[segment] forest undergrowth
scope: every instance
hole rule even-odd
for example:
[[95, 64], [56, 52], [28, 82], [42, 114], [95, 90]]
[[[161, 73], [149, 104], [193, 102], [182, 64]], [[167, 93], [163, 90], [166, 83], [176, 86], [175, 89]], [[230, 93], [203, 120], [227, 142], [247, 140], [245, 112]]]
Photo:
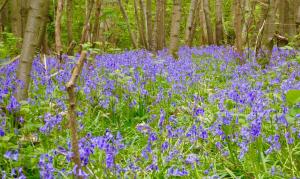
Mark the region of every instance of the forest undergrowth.
[[250, 51], [245, 56], [247, 64], [237, 65], [236, 60], [239, 56], [232, 47], [209, 46], [198, 48], [182, 47], [178, 53], [178, 61], [169, 55], [167, 51], [161, 51], [154, 55], [145, 50], [129, 51], [118, 54], [108, 54], [89, 56], [77, 83], [76, 89], [79, 148], [82, 170], [76, 173], [76, 167], [72, 162], [70, 135], [67, 117], [68, 96], [65, 88], [79, 55], [74, 57], [63, 55], [63, 63], [59, 63], [54, 57], [48, 57], [45, 64], [38, 57], [33, 61], [28, 101], [17, 101], [12, 94], [16, 91], [16, 75], [17, 61], [0, 68], [0, 177], [7, 178], [69, 178], [74, 172], [85, 178], [168, 178], [175, 176], [191, 178], [300, 178], [300, 57], [297, 51], [275, 48], [269, 65], [263, 68], [256, 62], [254, 53]]

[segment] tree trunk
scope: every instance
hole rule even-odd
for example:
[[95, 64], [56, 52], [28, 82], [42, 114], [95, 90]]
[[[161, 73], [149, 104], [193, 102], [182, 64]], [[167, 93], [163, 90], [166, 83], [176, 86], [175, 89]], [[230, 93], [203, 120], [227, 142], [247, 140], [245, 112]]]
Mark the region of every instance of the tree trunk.
[[208, 40], [207, 25], [205, 17], [203, 4], [203, 0], [199, 0], [199, 13], [200, 29], [202, 37], [202, 44], [204, 45], [208, 44]]
[[[240, 55], [241, 56], [243, 52], [242, 41], [242, 17], [241, 4], [240, 0], [234, 0], [234, 19], [235, 37], [235, 46], [237, 51]], [[243, 63], [242, 61], [239, 62]]]
[[190, 8], [188, 18], [186, 23], [185, 36], [185, 43], [187, 46], [191, 46], [192, 44], [192, 33], [194, 22], [196, 9], [198, 2], [198, 0], [191, 0]]
[[196, 5], [194, 18], [191, 32], [191, 37], [190, 44], [187, 45], [191, 47], [193, 44], [193, 42], [197, 26], [199, 22], [199, 14], [198, 16], [199, 12], [199, 3], [196, 4]]
[[134, 48], [137, 48], [137, 44], [136, 39], [131, 29], [128, 17], [123, 5], [122, 4], [121, 0], [118, 0], [118, 3], [122, 14], [124, 19], [125, 19], [127, 26], [128, 31], [132, 42]]
[[30, 80], [30, 74], [32, 66], [32, 63], [34, 56], [35, 49], [40, 46], [40, 39], [43, 32], [41, 31], [45, 28], [43, 27], [44, 23], [43, 21], [44, 21], [48, 12], [49, 5], [49, 1], [41, 0], [31, 0], [30, 3], [30, 10], [29, 10], [27, 22], [26, 29], [24, 36], [20, 61], [17, 71], [17, 79], [23, 82], [23, 84], [18, 86], [17, 89], [16, 97], [19, 101], [24, 100], [28, 98], [28, 91]]
[[138, 12], [138, 0], [134, 0], [134, 7], [135, 19], [137, 27], [137, 29], [139, 33], [139, 38], [137, 44], [139, 44], [143, 46], [144, 42], [143, 40], [144, 38], [142, 37], [143, 35], [142, 31], [139, 17]]
[[280, 28], [280, 33], [289, 37], [294, 37], [292, 36], [296, 35], [296, 22], [295, 24], [296, 18], [295, 20], [296, 15], [295, 8], [294, 8], [296, 5], [296, 0], [280, 0], [279, 5], [279, 10]]
[[147, 18], [146, 19], [147, 25], [147, 29], [148, 45], [148, 50], [152, 50], [153, 48], [153, 46], [152, 41], [153, 43], [152, 35], [153, 31], [152, 33], [152, 0], [146, 0], [147, 5], [146, 6], [146, 14]]
[[81, 36], [79, 47], [79, 52], [83, 51], [82, 50], [82, 48], [83, 44], [87, 41], [88, 37], [88, 33], [90, 26], [90, 22], [91, 14], [93, 9], [94, 1], [92, 0], [88, 0], [90, 1], [87, 1], [86, 9], [86, 13], [84, 25]]
[[64, 1], [62, 0], [58, 0], [57, 3], [56, 15], [55, 24], [55, 42], [56, 52], [59, 57], [59, 59], [61, 58], [62, 50], [61, 32], [61, 20], [62, 16], [63, 8]]
[[1, 4], [0, 11], [0, 42], [2, 39], [2, 32], [4, 32], [6, 23], [7, 16], [6, 15], [8, 4], [8, 0], [6, 0]]
[[21, 2], [22, 4], [21, 0], [12, 0], [10, 1], [11, 9], [11, 25], [13, 34], [17, 37], [22, 38], [23, 35], [22, 30], [22, 22], [21, 11], [22, 7]]
[[300, 5], [298, 5], [297, 8], [297, 12], [296, 21], [297, 29], [298, 33], [300, 33], [299, 28], [300, 30], [299, 26], [300, 28]]
[[93, 43], [99, 40], [98, 38], [99, 36], [99, 32], [100, 20], [101, 4], [101, 0], [96, 0], [96, 4], [95, 19], [93, 33], [93, 39], [92, 41]]
[[172, 55], [177, 58], [178, 44], [179, 38], [180, 26], [181, 8], [181, 0], [173, 0], [173, 8], [172, 19], [171, 28], [170, 39], [170, 43], [169, 50]]
[[163, 35], [162, 33], [163, 37], [162, 35], [163, 48], [166, 47], [166, 27], [165, 22], [166, 24], [165, 19], [167, 15], [167, 11], [166, 13], [167, 7], [167, 0], [164, 0], [163, 5], [162, 18], [161, 16], [162, 20], [162, 24], [163, 30], [162, 28]]
[[203, 7], [205, 18], [206, 24], [206, 28], [208, 40], [208, 44], [210, 44], [210, 45], [214, 43], [213, 36], [212, 28], [211, 25], [210, 10], [209, 1], [207, 0], [203, 0]]
[[217, 45], [219, 45], [223, 44], [224, 40], [224, 35], [223, 22], [222, 18], [223, 20], [222, 4], [222, 0], [216, 0], [216, 41]]
[[156, 19], [156, 37], [156, 42], [157, 42], [156, 46], [156, 50], [162, 50], [164, 47], [164, 16], [163, 18], [164, 12], [164, 8], [165, 0], [157, 0]]
[[245, 22], [243, 26], [242, 35], [243, 33], [243, 43], [241, 43], [245, 46], [248, 42], [248, 44], [251, 44], [250, 33], [251, 32], [253, 28], [252, 27], [254, 23], [255, 18], [254, 13], [254, 12], [256, 5], [257, 2], [256, 1], [250, 2], [252, 1], [246, 1], [245, 4]]
[[143, 0], [139, 0], [140, 8], [140, 18], [141, 16], [140, 22], [140, 26], [142, 35], [141, 38], [143, 47], [147, 49], [147, 37], [146, 28], [145, 13], [145, 6]]
[[271, 52], [273, 48], [274, 44], [273, 38], [276, 31], [275, 24], [276, 18], [275, 13], [276, 15], [276, 0], [269, 0], [269, 4], [266, 21], [266, 26], [263, 41], [264, 47], [266, 47], [269, 51], [269, 55], [267, 56], [271, 57]]
[[67, 30], [68, 44], [72, 44], [71, 43], [73, 40], [73, 0], [67, 0], [66, 10], [67, 22]]

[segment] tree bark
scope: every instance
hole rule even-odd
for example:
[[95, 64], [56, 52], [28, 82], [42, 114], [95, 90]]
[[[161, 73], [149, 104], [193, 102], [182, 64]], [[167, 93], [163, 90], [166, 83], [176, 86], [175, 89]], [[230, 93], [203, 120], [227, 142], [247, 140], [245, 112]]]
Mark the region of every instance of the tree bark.
[[181, 9], [181, 0], [173, 0], [173, 8], [172, 19], [171, 28], [170, 39], [170, 43], [169, 50], [171, 55], [173, 55], [173, 57], [177, 58], [178, 45], [179, 37], [180, 27]]
[[3, 9], [5, 8], [8, 3], [8, 0], [4, 0], [4, 1], [1, 5], [0, 9], [0, 13], [2, 13]]
[[252, 27], [254, 23], [255, 18], [254, 11], [257, 2], [256, 1], [250, 2], [252, 1], [246, 1], [245, 4], [245, 9], [244, 13], [245, 19], [245, 23], [244, 23], [242, 32], [243, 36], [243, 45], [244, 47], [247, 43], [250, 44], [251, 44], [250, 33], [251, 32], [253, 28]]
[[101, 0], [96, 0], [96, 4], [95, 19], [93, 33], [93, 38], [92, 38], [93, 40], [92, 41], [93, 43], [99, 40], [98, 38], [99, 36], [99, 32], [100, 20], [101, 4], [102, 4]]
[[[242, 15], [241, 4], [240, 0], [234, 0], [234, 19], [235, 37], [235, 44], [236, 50], [240, 55], [240, 59], [241, 57], [243, 52], [242, 39]], [[243, 63], [242, 61], [239, 62]], [[241, 58], [240, 60], [242, 60]]]
[[200, 28], [202, 39], [202, 44], [204, 45], [208, 44], [208, 40], [207, 25], [205, 17], [203, 4], [203, 0], [199, 0], [199, 20]]
[[216, 41], [217, 45], [220, 45], [224, 43], [224, 37], [223, 20], [222, 4], [222, 0], [216, 0]]
[[[67, 0], [66, 10], [67, 22], [67, 29], [68, 45], [69, 43], [70, 45], [73, 40], [73, 0]], [[73, 52], [72, 53], [73, 55]]]
[[24, 37], [21, 54], [20, 61], [17, 71], [17, 79], [21, 81], [22, 81], [23, 85], [19, 85], [17, 88], [16, 98], [20, 101], [28, 98], [28, 91], [30, 80], [30, 74], [32, 66], [32, 62], [34, 57], [34, 52], [36, 48], [40, 46], [40, 39], [43, 32], [41, 31], [45, 28], [43, 27], [44, 23], [43, 21], [44, 21], [48, 12], [49, 5], [49, 1], [41, 0], [31, 0], [30, 3], [30, 8], [26, 27], [26, 31], [24, 35]]
[[213, 37], [213, 33], [211, 25], [210, 10], [209, 1], [207, 0], [203, 0], [203, 7], [205, 18], [206, 24], [206, 28], [208, 40], [208, 44], [210, 45], [214, 43]]
[[10, 1], [11, 9], [11, 25], [13, 34], [17, 37], [22, 38], [23, 35], [22, 30], [22, 22], [21, 11], [22, 7], [21, 4], [21, 0], [12, 0]]
[[144, 42], [143, 39], [145, 39], [141, 36], [143, 36], [142, 30], [141, 32], [141, 27], [138, 11], [138, 0], [134, 0], [134, 7], [135, 19], [137, 27], [137, 29], [139, 34], [139, 38], [137, 44], [139, 44], [143, 46]]
[[152, 50], [153, 48], [153, 43], [152, 45], [153, 40], [152, 37], [153, 39], [152, 34], [153, 34], [152, 29], [152, 0], [146, 0], [146, 14], [147, 18], [146, 19], [147, 25], [147, 29], [148, 45], [148, 50]]
[[79, 172], [81, 169], [81, 163], [79, 149], [78, 143], [78, 139], [76, 113], [76, 99], [75, 88], [75, 84], [78, 78], [81, 73], [83, 67], [86, 60], [86, 52], [82, 51], [79, 59], [77, 63], [72, 72], [72, 75], [69, 81], [66, 85], [67, 93], [68, 91], [69, 101], [68, 115], [69, 119], [69, 125], [71, 133], [71, 140], [72, 150], [73, 154], [72, 159], [75, 165], [77, 165], [76, 172], [75, 176], [82, 178], [83, 177], [79, 177]]
[[164, 47], [164, 16], [164, 8], [165, 0], [157, 0], [156, 18], [156, 36], [156, 50], [162, 50]]
[[281, 25], [280, 30], [281, 34], [285, 35], [289, 37], [296, 35], [296, 27], [295, 20], [296, 14], [295, 10], [297, 9], [293, 8], [296, 6], [296, 0], [281, 0], [279, 6], [279, 11], [280, 23]]
[[59, 57], [59, 59], [61, 59], [62, 49], [61, 32], [61, 20], [63, 11], [63, 7], [64, 1], [62, 0], [58, 0], [57, 3], [56, 15], [55, 24], [55, 42], [56, 52]]
[[125, 19], [127, 25], [127, 29], [129, 33], [132, 43], [133, 47], [136, 48], [137, 48], [137, 45], [136, 38], [133, 33], [131, 29], [128, 17], [124, 7], [121, 1], [122, 0], [118, 0], [118, 3], [122, 14], [124, 19]]
[[298, 33], [300, 33], [299, 29], [300, 25], [300, 5], [298, 5], [297, 8], [297, 12], [296, 21], [297, 29]]
[[145, 13], [145, 8], [143, 0], [139, 0], [140, 8], [140, 17], [141, 17], [140, 21], [140, 25], [142, 36], [142, 44], [146, 49], [148, 48], [147, 45], [147, 37], [146, 28]]
[[269, 51], [269, 55], [267, 56], [271, 57], [271, 53], [274, 45], [274, 40], [273, 42], [274, 35], [276, 31], [275, 24], [276, 18], [275, 13], [276, 15], [276, 0], [269, 0], [269, 4], [266, 21], [266, 25], [263, 41], [264, 47], [266, 47]]
[[191, 46], [192, 44], [192, 33], [194, 22], [196, 9], [198, 2], [198, 0], [191, 0], [190, 8], [188, 18], [186, 23], [185, 36], [185, 43], [187, 46]]
[[6, 0], [1, 4], [0, 11], [0, 42], [2, 39], [2, 33], [5, 29], [6, 20], [6, 18], [7, 20], [6, 15], [8, 4], [8, 0]]

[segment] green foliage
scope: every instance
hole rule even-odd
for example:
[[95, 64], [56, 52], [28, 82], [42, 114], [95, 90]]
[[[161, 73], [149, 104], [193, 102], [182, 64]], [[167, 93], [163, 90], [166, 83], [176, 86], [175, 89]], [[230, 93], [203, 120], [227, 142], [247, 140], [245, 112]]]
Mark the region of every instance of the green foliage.
[[288, 105], [292, 106], [297, 104], [300, 103], [300, 90], [289, 90], [286, 94], [286, 100]]
[[20, 54], [20, 48], [21, 39], [13, 35], [13, 33], [5, 32], [3, 32], [0, 36], [2, 36], [2, 40], [0, 42], [0, 59], [9, 58], [7, 57], [16, 56], [18, 54]]

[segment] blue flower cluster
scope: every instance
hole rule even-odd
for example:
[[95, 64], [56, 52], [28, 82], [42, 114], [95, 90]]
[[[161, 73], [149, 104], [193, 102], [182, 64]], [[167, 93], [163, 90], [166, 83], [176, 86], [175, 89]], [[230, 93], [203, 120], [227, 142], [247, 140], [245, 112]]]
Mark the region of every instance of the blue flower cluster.
[[[121, 177], [128, 178], [151, 176], [159, 178], [164, 177], [219, 178], [234, 177], [246, 178], [273, 177], [285, 178], [300, 177], [299, 153], [300, 131], [300, 116], [299, 101], [291, 105], [300, 95], [293, 98], [289, 97], [290, 90], [300, 90], [300, 67], [297, 50], [274, 49], [270, 64], [263, 68], [257, 63], [254, 52], [250, 50], [246, 51], [247, 64], [237, 65], [236, 60], [239, 55], [230, 47], [209, 46], [198, 48], [182, 47], [178, 52], [179, 60], [175, 60], [164, 49], [155, 55], [143, 50], [126, 52], [119, 54], [107, 54], [94, 56], [93, 62], [85, 65], [76, 86], [77, 108], [80, 159], [82, 168], [76, 173], [77, 166], [72, 164], [73, 155], [67, 125], [67, 104], [65, 85], [79, 56], [71, 57], [63, 56], [65, 64], [58, 64], [55, 58], [47, 58], [47, 68], [37, 59], [33, 62], [32, 80], [28, 102], [31, 110], [27, 113], [13, 96], [17, 84], [15, 72], [18, 61], [0, 69], [0, 107], [0, 138], [11, 135], [13, 128], [20, 128], [24, 135], [28, 133], [28, 128], [22, 129], [22, 125], [27, 126], [29, 121], [39, 123], [38, 128], [29, 132], [37, 132], [42, 141], [29, 145], [34, 147], [24, 149], [25, 145], [19, 143], [18, 150], [6, 147], [0, 161], [9, 161], [12, 165], [20, 160], [20, 155], [34, 155], [40, 158], [35, 167], [38, 167], [41, 178], [54, 178], [73, 175], [89, 178]], [[2, 172], [23, 177], [23, 171], [13, 171], [8, 167]], [[21, 127], [11, 123], [17, 118]], [[36, 153], [32, 148], [39, 148], [40, 153]], [[43, 115], [43, 121], [38, 117]]]

